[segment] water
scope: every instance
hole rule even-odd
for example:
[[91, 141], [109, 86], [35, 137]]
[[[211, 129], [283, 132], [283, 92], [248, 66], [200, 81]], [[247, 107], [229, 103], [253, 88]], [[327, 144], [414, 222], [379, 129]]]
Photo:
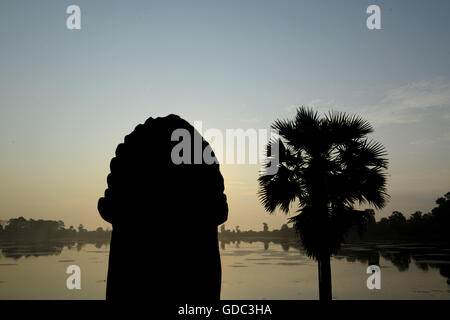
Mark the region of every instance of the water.
[[[450, 248], [438, 245], [412, 244], [363, 244], [347, 245], [331, 261], [334, 299], [450, 299]], [[105, 243], [90, 244], [64, 243], [46, 243], [32, 245], [0, 244], [0, 299], [104, 299], [105, 295], [109, 246]], [[251, 242], [221, 242], [221, 252], [223, 272], [222, 299], [318, 299], [317, 263], [309, 258], [293, 243]], [[69, 275], [65, 273], [68, 266], [74, 264], [81, 267], [81, 290], [67, 290], [65, 281]], [[367, 266], [373, 264], [381, 266], [381, 290], [367, 290], [366, 281], [369, 276], [366, 272]], [[148, 271], [142, 268], [142, 276], [148, 278]], [[132, 259], [130, 263], [139, 263], [139, 259]]]

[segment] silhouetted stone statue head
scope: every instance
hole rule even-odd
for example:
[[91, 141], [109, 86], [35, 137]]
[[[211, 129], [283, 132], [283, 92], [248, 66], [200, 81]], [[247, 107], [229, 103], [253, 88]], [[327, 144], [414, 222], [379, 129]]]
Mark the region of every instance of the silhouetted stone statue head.
[[[125, 137], [124, 143], [119, 144], [110, 165], [111, 172], [107, 178], [108, 187], [103, 198], [99, 198], [98, 209], [102, 217], [113, 225], [113, 231], [108, 276], [107, 299], [141, 299], [143, 294], [134, 293], [145, 285], [157, 290], [162, 297], [169, 297], [177, 299], [218, 299], [220, 294], [220, 259], [217, 240], [217, 226], [227, 220], [228, 208], [224, 188], [223, 178], [219, 170], [219, 164], [198, 156], [199, 152], [211, 155], [215, 159], [209, 145], [189, 123], [175, 115], [159, 118], [150, 118], [143, 124], [139, 124], [134, 131]], [[172, 134], [180, 129], [191, 137], [179, 136]], [[134, 259], [150, 259], [138, 265]], [[137, 273], [141, 272], [142, 280], [136, 279]], [[176, 164], [180, 158], [185, 159], [184, 163]], [[180, 142], [186, 147], [180, 149]], [[152, 280], [148, 283], [149, 273]]]

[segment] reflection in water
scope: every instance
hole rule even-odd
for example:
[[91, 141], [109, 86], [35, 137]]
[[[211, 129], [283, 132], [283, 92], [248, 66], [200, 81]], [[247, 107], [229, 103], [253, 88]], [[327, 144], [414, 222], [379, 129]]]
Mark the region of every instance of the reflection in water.
[[[441, 245], [368, 243], [345, 244], [338, 254], [332, 258], [335, 299], [450, 299], [450, 247]], [[109, 247], [107, 242], [47, 242], [45, 243], [0, 243], [0, 299], [104, 299], [106, 275]], [[255, 241], [241, 241], [220, 241], [223, 276], [222, 299], [314, 299], [318, 298], [317, 285], [317, 263], [307, 257], [297, 242], [290, 242], [273, 240]], [[79, 265], [84, 272], [83, 289], [76, 292], [67, 290], [65, 284], [67, 277], [65, 270], [71, 264]], [[368, 290], [365, 285], [367, 278], [366, 267], [375, 264], [382, 268], [382, 290]], [[143, 256], [133, 256], [129, 262], [135, 264], [144, 259]]]
[[[360, 243], [357, 244], [344, 244], [338, 254], [334, 256], [334, 259], [344, 259], [348, 262], [358, 262], [369, 265], [380, 265], [380, 256], [389, 261], [396, 267], [399, 272], [403, 272], [408, 270], [413, 260], [418, 268], [424, 271], [431, 269], [438, 269], [441, 275], [447, 278], [447, 282], [450, 286], [450, 245], [444, 246], [440, 245], [402, 244]], [[298, 242], [289, 242], [273, 240], [263, 242], [265, 251], [269, 250], [270, 242], [281, 245], [283, 251], [288, 252], [291, 248], [297, 250], [304, 256], [305, 253]], [[222, 251], [226, 250], [226, 244], [234, 243], [235, 241], [225, 240], [220, 241]], [[239, 248], [239, 241], [236, 241], [236, 248]], [[254, 242], [245, 240], [245, 242], [252, 243]]]
[[[11, 299], [34, 299], [43, 300], [66, 299], [105, 299], [107, 261], [109, 246], [107, 242], [99, 243], [95, 242], [53, 241], [31, 243], [22, 242], [18, 243], [0, 242], [0, 300]], [[68, 290], [66, 285], [67, 277], [66, 269], [71, 265], [78, 265], [82, 271], [81, 284], [82, 290]], [[106, 248], [99, 251], [98, 246]]]
[[[23, 257], [34, 257], [45, 256], [60, 255], [65, 247], [69, 250], [76, 246], [78, 252], [87, 244], [92, 243], [84, 241], [82, 242], [70, 241], [49, 241], [45, 242], [38, 242], [32, 243], [28, 242], [14, 243], [0, 243], [0, 257], [11, 258], [17, 260]], [[100, 248], [105, 245], [109, 243], [106, 239], [105, 241], [98, 241], [94, 242], [96, 248]]]
[[[344, 257], [354, 257], [358, 261], [371, 265], [374, 264], [379, 265], [379, 260], [380, 256], [389, 261], [401, 272], [407, 271], [413, 261], [418, 268], [427, 272], [429, 268], [438, 269], [441, 275], [447, 278], [447, 283], [450, 283], [450, 276], [449, 272], [450, 260], [450, 250], [440, 246], [409, 244], [394, 245], [384, 244], [374, 244], [368, 243], [366, 244], [358, 244], [357, 248], [349, 246], [344, 246], [340, 253]], [[429, 260], [428, 257], [436, 257], [434, 261]]]
[[409, 266], [411, 262], [411, 252], [407, 251], [393, 251], [387, 250], [389, 251], [381, 251], [380, 254], [386, 259], [392, 262], [398, 269], [401, 272], [408, 270]]

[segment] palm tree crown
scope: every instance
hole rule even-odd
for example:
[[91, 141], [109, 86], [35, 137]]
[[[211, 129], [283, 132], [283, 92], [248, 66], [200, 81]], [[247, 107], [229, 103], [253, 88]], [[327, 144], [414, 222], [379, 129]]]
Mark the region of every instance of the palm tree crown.
[[[353, 224], [363, 227], [365, 221], [369, 220], [370, 211], [361, 211], [353, 209], [355, 204], [369, 204], [378, 209], [384, 207], [388, 198], [386, 191], [386, 172], [387, 166], [386, 151], [382, 145], [365, 137], [374, 130], [372, 126], [360, 117], [338, 112], [330, 112], [322, 117], [310, 108], [297, 108], [296, 118], [289, 120], [278, 120], [271, 126], [278, 131], [280, 138], [271, 144], [279, 148], [278, 171], [273, 175], [264, 174], [264, 170], [258, 180], [260, 187], [258, 194], [261, 201], [266, 210], [272, 213], [278, 208], [287, 214], [293, 202], [298, 202], [297, 216], [290, 218], [300, 235], [304, 249], [309, 256], [319, 260], [321, 256], [334, 254], [339, 248], [345, 234]], [[270, 143], [267, 148], [267, 157], [271, 155]], [[270, 167], [270, 161], [263, 166], [265, 170]]]

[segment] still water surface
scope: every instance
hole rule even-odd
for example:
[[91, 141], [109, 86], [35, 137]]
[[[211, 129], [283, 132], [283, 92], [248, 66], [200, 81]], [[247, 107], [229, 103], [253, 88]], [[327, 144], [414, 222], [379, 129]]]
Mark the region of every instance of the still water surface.
[[[357, 245], [345, 245], [339, 254], [332, 257], [333, 299], [450, 299], [450, 248], [442, 245], [418, 244], [390, 244], [362, 243]], [[0, 245], [0, 299], [104, 299], [105, 295], [109, 246], [105, 244], [66, 244], [50, 243], [29, 245], [8, 243]], [[309, 258], [292, 243], [279, 243], [259, 242], [221, 242], [221, 253], [223, 273], [222, 299], [318, 299], [317, 263]], [[66, 285], [66, 268], [73, 264], [81, 267], [81, 290], [67, 290]], [[366, 281], [369, 276], [366, 272], [367, 266], [373, 264], [381, 266], [381, 290], [367, 290]], [[143, 278], [149, 279], [145, 269], [144, 258], [132, 257], [129, 262], [136, 264]]]

